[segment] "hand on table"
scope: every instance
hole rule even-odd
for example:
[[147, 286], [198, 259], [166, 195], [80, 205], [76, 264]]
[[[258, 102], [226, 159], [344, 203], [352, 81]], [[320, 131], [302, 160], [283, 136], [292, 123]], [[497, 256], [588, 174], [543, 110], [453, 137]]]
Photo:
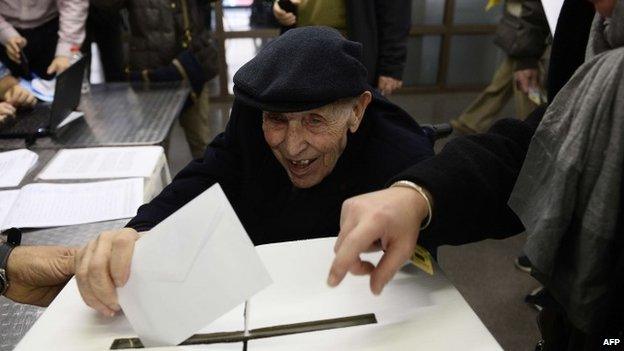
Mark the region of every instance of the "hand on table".
[[64, 286], [74, 273], [74, 256], [77, 249], [57, 246], [18, 246], [12, 250], [7, 263], [7, 276], [10, 285], [5, 296], [16, 302], [44, 306], [48, 306]]
[[27, 40], [23, 37], [19, 36], [15, 36], [10, 38], [5, 45], [7, 56], [13, 61], [17, 63], [21, 63], [21, 57], [20, 52], [27, 44]]
[[391, 77], [385, 76], [380, 76], [378, 80], [378, 88], [384, 96], [390, 95], [397, 89], [401, 88], [403, 83], [402, 81]]
[[[275, 17], [280, 24], [287, 27], [295, 25], [297, 18], [293, 13], [287, 12], [279, 6], [278, 2], [275, 0], [273, 7], [273, 12]], [[301, 2], [301, 0], [290, 0], [293, 4], [298, 6]]]
[[86, 304], [107, 316], [111, 316], [120, 310], [116, 289], [125, 285], [129, 278], [131, 262], [135, 243], [140, 236], [134, 229], [125, 228], [117, 230], [104, 232], [77, 253], [75, 262], [76, 272], [76, 278], [80, 293]]
[[8, 103], [16, 107], [22, 107], [20, 106], [31, 107], [36, 104], [37, 100], [33, 94], [18, 84], [16, 84], [7, 91], [4, 96], [4, 100]]
[[[422, 221], [428, 216], [428, 209], [426, 201], [422, 195], [413, 189], [401, 187], [392, 187], [387, 189], [357, 196], [347, 200], [343, 203], [340, 223], [340, 231], [334, 249], [336, 255], [331, 267], [328, 278], [328, 286], [337, 286], [343, 279], [348, 271], [356, 275], [370, 274], [370, 287], [372, 292], [378, 295], [395, 274], [410, 258], [416, 246]], [[372, 263], [360, 260], [360, 253], [381, 250], [385, 251], [376, 268]]]
[[47, 70], [47, 74], [60, 74], [70, 66], [69, 58], [64, 56], [56, 56], [51, 63]]
[[4, 102], [0, 102], [0, 123], [4, 122], [7, 119], [15, 115], [16, 109], [11, 104]]

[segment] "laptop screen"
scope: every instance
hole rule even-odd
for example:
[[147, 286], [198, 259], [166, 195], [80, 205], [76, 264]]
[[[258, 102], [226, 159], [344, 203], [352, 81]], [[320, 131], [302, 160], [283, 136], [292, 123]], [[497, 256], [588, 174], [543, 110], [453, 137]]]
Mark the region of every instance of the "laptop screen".
[[51, 130], [55, 130], [58, 125], [73, 111], [76, 109], [80, 101], [82, 80], [85, 72], [86, 58], [82, 57], [63, 72], [57, 76], [56, 80], [54, 100], [51, 107], [50, 118], [51, 116], [50, 125]]

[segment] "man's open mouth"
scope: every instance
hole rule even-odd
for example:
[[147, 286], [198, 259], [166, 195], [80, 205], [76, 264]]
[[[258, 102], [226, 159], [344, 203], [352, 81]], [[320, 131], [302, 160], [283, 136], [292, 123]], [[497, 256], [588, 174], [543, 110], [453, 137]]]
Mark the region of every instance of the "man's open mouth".
[[301, 176], [306, 174], [310, 169], [318, 158], [313, 158], [311, 159], [289, 160], [288, 161], [290, 172], [298, 176]]

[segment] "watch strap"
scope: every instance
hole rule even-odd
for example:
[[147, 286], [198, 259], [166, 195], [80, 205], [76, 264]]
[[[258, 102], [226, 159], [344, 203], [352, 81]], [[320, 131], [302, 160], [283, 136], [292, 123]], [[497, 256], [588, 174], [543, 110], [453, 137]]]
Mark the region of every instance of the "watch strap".
[[21, 231], [16, 228], [11, 228], [1, 233], [6, 236], [7, 240], [0, 245], [0, 295], [4, 295], [4, 294], [8, 288], [7, 267], [8, 259], [12, 251], [15, 247], [20, 245], [21, 241]]

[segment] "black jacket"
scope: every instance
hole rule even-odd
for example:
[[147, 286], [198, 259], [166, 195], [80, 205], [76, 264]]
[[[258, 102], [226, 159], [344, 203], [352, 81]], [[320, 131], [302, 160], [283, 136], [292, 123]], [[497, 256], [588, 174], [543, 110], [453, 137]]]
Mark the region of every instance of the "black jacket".
[[348, 39], [359, 42], [363, 44], [363, 62], [368, 71], [368, 79], [369, 83], [376, 86], [377, 80], [380, 75], [402, 80], [407, 56], [407, 41], [411, 25], [411, 0], [346, 0], [347, 28]]
[[367, 110], [357, 133], [349, 134], [347, 146], [332, 173], [319, 184], [309, 189], [294, 188], [285, 171], [275, 158], [265, 141], [261, 127], [262, 122], [261, 111], [235, 101], [226, 131], [216, 137], [206, 150], [203, 158], [191, 162], [154, 200], [140, 208], [137, 216], [127, 225], [140, 231], [148, 230], [216, 182], [220, 184], [253, 242], [259, 244], [337, 235], [339, 231], [339, 218], [342, 202], [351, 196], [381, 189], [391, 176], [433, 154], [431, 145], [416, 122], [405, 112], [381, 97], [377, 95]]

